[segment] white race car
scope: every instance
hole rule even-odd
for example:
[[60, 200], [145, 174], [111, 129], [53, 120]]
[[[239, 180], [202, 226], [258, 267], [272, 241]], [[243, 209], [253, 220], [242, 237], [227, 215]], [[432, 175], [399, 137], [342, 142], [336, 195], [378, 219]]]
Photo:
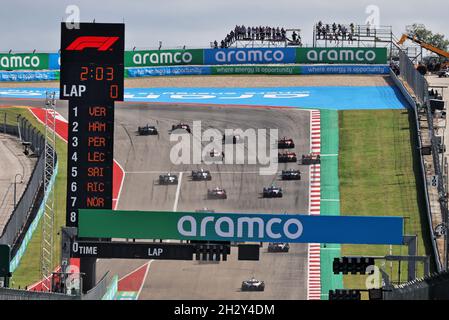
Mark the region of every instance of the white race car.
[[249, 280], [243, 281], [242, 283], [241, 290], [244, 291], [264, 291], [265, 287], [265, 285], [264, 281], [256, 280], [254, 277]]

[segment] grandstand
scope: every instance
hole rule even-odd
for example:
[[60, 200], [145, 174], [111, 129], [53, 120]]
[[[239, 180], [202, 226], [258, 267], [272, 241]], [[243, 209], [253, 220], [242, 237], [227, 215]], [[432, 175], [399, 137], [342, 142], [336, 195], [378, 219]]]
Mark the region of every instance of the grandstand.
[[268, 47], [279, 47], [302, 46], [301, 29], [297, 28], [289, 28], [269, 26], [250, 26], [246, 27], [244, 25], [240, 26], [237, 26], [227, 34], [225, 38], [219, 42], [216, 40], [210, 44], [211, 48], [232, 48], [230, 47], [241, 48]]

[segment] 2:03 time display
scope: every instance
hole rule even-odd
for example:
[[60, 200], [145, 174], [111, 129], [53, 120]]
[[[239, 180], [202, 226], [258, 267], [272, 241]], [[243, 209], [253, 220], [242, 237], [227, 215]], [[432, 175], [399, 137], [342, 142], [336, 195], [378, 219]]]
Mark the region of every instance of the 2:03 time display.
[[81, 67], [80, 80], [83, 81], [93, 80], [100, 81], [113, 81], [114, 79], [114, 68], [112, 67], [104, 67], [98, 66], [92, 67], [83, 66]]
[[116, 84], [112, 84], [116, 79], [116, 71], [114, 67], [110, 66], [80, 66], [80, 82], [88, 81], [92, 81], [97, 82], [95, 81], [106, 83], [110, 82], [109, 89], [109, 99], [119, 99], [119, 86]]

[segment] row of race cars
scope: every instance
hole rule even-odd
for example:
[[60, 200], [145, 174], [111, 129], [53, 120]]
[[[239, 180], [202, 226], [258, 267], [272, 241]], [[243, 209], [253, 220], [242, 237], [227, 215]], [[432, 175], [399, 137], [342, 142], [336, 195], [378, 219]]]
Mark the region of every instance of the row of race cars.
[[[295, 148], [295, 144], [293, 140], [285, 137], [278, 141], [278, 149], [283, 151], [278, 153], [278, 159], [279, 163], [296, 163], [298, 160], [296, 153], [288, 151]], [[252, 277], [251, 279], [242, 282], [241, 291], [265, 291], [265, 282]], [[212, 173], [208, 170], [201, 169], [191, 172], [190, 180], [196, 182], [213, 181]], [[282, 198], [284, 193], [282, 188], [273, 186], [263, 188], [262, 194], [263, 198]], [[290, 169], [281, 171], [280, 178], [283, 181], [297, 181], [301, 180], [301, 174], [300, 170]], [[225, 189], [217, 187], [218, 188], [208, 190], [207, 195], [207, 200], [226, 200], [228, 197]], [[289, 243], [269, 243], [268, 248], [268, 253], [288, 253], [290, 248]], [[168, 173], [159, 176], [159, 185], [178, 185], [179, 179], [176, 174]], [[147, 124], [146, 126], [138, 127], [138, 134], [142, 136], [155, 135], [159, 135], [158, 129], [154, 126]], [[318, 164], [321, 162], [319, 154], [302, 155], [301, 165], [309, 165]], [[181, 130], [191, 134], [191, 129], [189, 125], [184, 123], [179, 123], [172, 126], [172, 132]], [[234, 136], [228, 137], [223, 134], [223, 144], [229, 143], [236, 144], [244, 142], [239, 136]], [[220, 153], [212, 150], [210, 155], [212, 158], [217, 157], [224, 157], [224, 153]], [[205, 208], [195, 212], [210, 213], [215, 211]]]

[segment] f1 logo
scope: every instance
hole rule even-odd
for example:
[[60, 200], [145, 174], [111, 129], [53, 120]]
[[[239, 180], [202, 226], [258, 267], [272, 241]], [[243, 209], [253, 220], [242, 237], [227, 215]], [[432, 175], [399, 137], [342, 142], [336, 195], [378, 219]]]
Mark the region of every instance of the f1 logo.
[[97, 48], [98, 51], [105, 51], [111, 48], [111, 46], [120, 38], [118, 37], [93, 36], [81, 36], [74, 40], [65, 50], [72, 51], [82, 51], [87, 48]]

